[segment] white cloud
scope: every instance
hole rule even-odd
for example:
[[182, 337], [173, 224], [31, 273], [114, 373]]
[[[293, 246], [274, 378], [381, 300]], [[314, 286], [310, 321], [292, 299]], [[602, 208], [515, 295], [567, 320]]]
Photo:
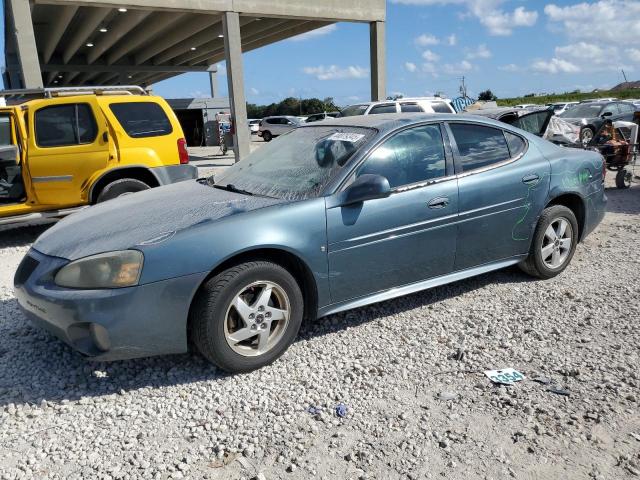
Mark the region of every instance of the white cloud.
[[466, 60], [462, 60], [461, 62], [453, 63], [448, 63], [443, 65], [442, 70], [447, 74], [459, 74], [467, 72], [473, 70], [474, 66]]
[[303, 73], [314, 76], [320, 80], [354, 79], [366, 78], [369, 74], [369, 69], [359, 66], [354, 66], [340, 67], [336, 65], [331, 65], [326, 67], [323, 65], [313, 67], [303, 67]]
[[491, 51], [487, 48], [485, 44], [480, 44], [476, 49], [467, 50], [466, 59], [474, 59], [479, 58], [486, 59], [491, 57], [492, 55]]
[[423, 47], [434, 45], [436, 45], [440, 43], [439, 39], [433, 35], [429, 34], [422, 34], [414, 39], [414, 43], [418, 46]]
[[447, 45], [451, 46], [455, 46], [457, 43], [457, 38], [455, 34], [452, 34], [446, 37], [446, 41]]
[[532, 70], [537, 72], [553, 74], [562, 73], [575, 73], [580, 72], [580, 67], [568, 61], [556, 58], [553, 58], [549, 60], [538, 60], [533, 62], [531, 66]]
[[520, 71], [520, 67], [515, 64], [511, 63], [506, 65], [500, 66], [499, 65], [498, 70], [508, 72], [515, 72]]
[[439, 60], [440, 56], [432, 51], [431, 50], [427, 50], [423, 52], [422, 57], [422, 58], [428, 62], [435, 62]]
[[352, 101], [358, 101], [362, 98], [361, 97], [356, 95], [354, 95], [346, 97], [347, 100]]
[[259, 94], [260, 92], [255, 87], [251, 87], [250, 90], [250, 94], [254, 96], [260, 95]]
[[601, 44], [609, 41], [618, 44], [625, 39], [640, 38], [640, 3], [636, 0], [600, 0], [590, 3], [584, 2], [562, 7], [552, 4], [545, 6], [544, 11], [552, 25], [557, 29], [561, 29], [569, 37], [573, 39], [588, 40]]
[[538, 17], [538, 12], [533, 10], [527, 10], [521, 6], [517, 7], [511, 12], [505, 10], [501, 7], [505, 0], [391, 0], [392, 3], [399, 4], [428, 6], [439, 5], [459, 5], [466, 8], [466, 12], [464, 16], [472, 16], [478, 19], [482, 25], [486, 27], [491, 35], [502, 36], [506, 36], [511, 34], [514, 28], [519, 27], [529, 27], [536, 24]]
[[291, 41], [304, 41], [315, 38], [327, 35], [335, 31], [337, 27], [334, 23], [326, 26], [295, 36], [289, 39]]
[[409, 62], [405, 62], [404, 67], [408, 72], [413, 73], [417, 71], [417, 66], [415, 63]]
[[636, 48], [631, 48], [626, 50], [627, 55], [632, 61], [636, 63], [640, 63], [640, 49]]

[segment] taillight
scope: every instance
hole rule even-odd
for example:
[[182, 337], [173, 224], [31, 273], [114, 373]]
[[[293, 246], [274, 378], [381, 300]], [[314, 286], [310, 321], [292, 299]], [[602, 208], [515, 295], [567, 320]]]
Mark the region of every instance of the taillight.
[[189, 156], [187, 148], [187, 143], [185, 139], [180, 137], [177, 141], [177, 145], [180, 163], [181, 164], [188, 164], [189, 162]]

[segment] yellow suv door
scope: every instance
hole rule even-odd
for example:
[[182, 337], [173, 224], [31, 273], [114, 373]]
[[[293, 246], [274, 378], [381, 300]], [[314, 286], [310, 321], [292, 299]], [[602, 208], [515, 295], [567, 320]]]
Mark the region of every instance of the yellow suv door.
[[105, 168], [110, 158], [110, 147], [107, 123], [94, 96], [87, 95], [56, 99], [55, 103], [50, 100], [33, 101], [29, 105], [28, 121], [29, 127], [28, 163], [33, 187], [40, 204], [64, 207], [82, 204], [88, 201], [86, 194], [89, 180], [95, 172]]

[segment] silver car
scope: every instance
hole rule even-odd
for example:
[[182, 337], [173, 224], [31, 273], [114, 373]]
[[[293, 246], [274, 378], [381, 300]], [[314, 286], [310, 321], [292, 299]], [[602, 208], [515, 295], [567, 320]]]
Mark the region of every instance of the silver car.
[[287, 133], [300, 125], [299, 117], [289, 116], [273, 116], [269, 117], [265, 117], [260, 123], [258, 134], [261, 137], [267, 142], [271, 141], [275, 137]]

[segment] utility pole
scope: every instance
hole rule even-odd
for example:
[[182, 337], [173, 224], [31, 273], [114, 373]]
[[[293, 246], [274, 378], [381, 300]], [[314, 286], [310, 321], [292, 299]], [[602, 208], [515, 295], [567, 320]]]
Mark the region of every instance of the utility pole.
[[628, 82], [626, 75], [623, 68], [622, 70], [621, 68], [622, 73], [625, 83], [629, 83]]
[[465, 82], [465, 78], [463, 75], [461, 79], [460, 93], [463, 98], [467, 98], [467, 94]]

